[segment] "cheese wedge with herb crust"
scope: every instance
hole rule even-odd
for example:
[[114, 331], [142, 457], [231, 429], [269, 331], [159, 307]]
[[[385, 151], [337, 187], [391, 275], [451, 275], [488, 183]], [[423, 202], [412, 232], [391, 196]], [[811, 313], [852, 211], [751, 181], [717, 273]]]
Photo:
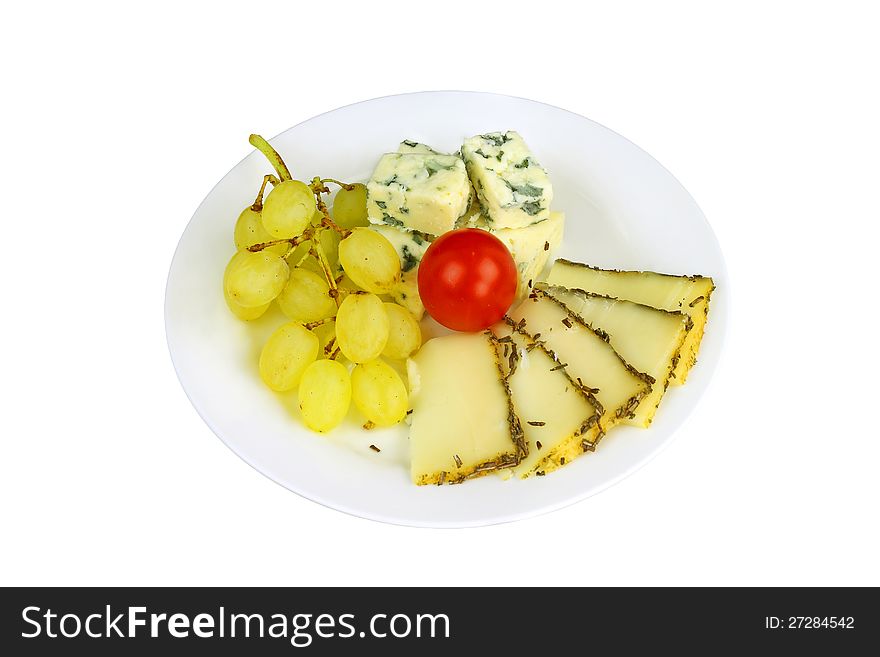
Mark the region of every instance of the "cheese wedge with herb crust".
[[526, 455], [526, 447], [519, 421], [513, 411], [508, 386], [502, 370], [496, 338], [487, 331], [483, 333], [459, 333], [430, 339], [407, 363], [407, 369], [412, 407], [410, 437], [412, 481], [418, 485], [452, 483], [500, 469], [514, 466]]
[[575, 262], [560, 259], [555, 262], [546, 279], [547, 284], [578, 289], [640, 303], [664, 310], [679, 311], [690, 316], [694, 324], [684, 343], [679, 360], [671, 376], [670, 384], [679, 385], [685, 382], [689, 372], [695, 363], [707, 320], [710, 296], [715, 286], [712, 278], [695, 275], [691, 276], [681, 276], [645, 271], [606, 270]]
[[651, 392], [641, 400], [632, 417], [623, 419], [624, 423], [642, 427], [649, 427], [667, 387], [671, 374], [678, 361], [682, 346], [692, 326], [691, 318], [681, 312], [661, 310], [650, 306], [590, 293], [579, 290], [548, 286], [539, 282], [539, 287], [580, 317], [594, 328], [607, 334], [611, 345], [629, 364], [656, 379]]
[[593, 329], [561, 303], [538, 289], [509, 314], [512, 321], [533, 340], [541, 343], [562, 366], [571, 381], [594, 395], [604, 409], [599, 424], [605, 433], [622, 419], [633, 415], [641, 399], [650, 393], [653, 380], [649, 375], [639, 372], [622, 358], [607, 341], [607, 336]]
[[524, 478], [535, 472], [545, 474], [572, 460], [584, 452], [593, 450], [601, 435], [599, 420], [602, 408], [594, 396], [571, 382], [566, 374], [543, 346], [532, 341], [506, 323], [499, 323], [491, 329], [499, 339], [504, 373], [507, 378], [515, 413], [519, 419], [528, 448], [528, 455], [513, 469], [514, 475]]

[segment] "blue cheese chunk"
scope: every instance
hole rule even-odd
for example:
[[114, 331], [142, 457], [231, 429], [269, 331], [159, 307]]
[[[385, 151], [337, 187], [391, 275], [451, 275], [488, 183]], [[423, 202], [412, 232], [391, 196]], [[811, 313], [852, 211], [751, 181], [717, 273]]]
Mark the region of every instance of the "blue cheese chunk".
[[461, 152], [484, 214], [495, 228], [520, 228], [548, 219], [553, 195], [552, 185], [546, 171], [536, 160], [520, 135], [513, 131], [477, 135], [464, 142]]
[[414, 231], [408, 231], [385, 225], [373, 225], [369, 227], [382, 235], [393, 245], [399, 256], [401, 265], [401, 279], [388, 294], [394, 301], [408, 310], [419, 320], [423, 317], [425, 310], [418, 292], [418, 267], [433, 237], [426, 234]]
[[399, 146], [397, 152], [400, 153], [411, 153], [434, 154], [441, 154], [440, 152], [425, 144], [408, 139], [402, 141]]
[[458, 219], [467, 211], [470, 200], [470, 184], [463, 161], [458, 156], [433, 153], [409, 152], [405, 153], [391, 153], [383, 155], [367, 184], [368, 196], [367, 206], [369, 222], [379, 225], [383, 224], [403, 229], [423, 232], [434, 236], [442, 234], [454, 228]]
[[538, 280], [552, 253], [561, 243], [564, 230], [564, 212], [550, 212], [547, 219], [523, 228], [497, 228], [481, 215], [475, 222], [475, 227], [488, 231], [500, 239], [510, 251], [517, 266], [518, 279], [517, 294], [518, 298], [524, 298]]

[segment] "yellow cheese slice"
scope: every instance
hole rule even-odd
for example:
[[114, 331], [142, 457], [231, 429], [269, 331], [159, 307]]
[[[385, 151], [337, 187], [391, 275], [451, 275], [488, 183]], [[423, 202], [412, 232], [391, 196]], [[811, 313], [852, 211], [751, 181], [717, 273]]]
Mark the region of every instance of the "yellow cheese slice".
[[547, 284], [579, 289], [648, 305], [659, 309], [682, 312], [690, 316], [694, 325], [685, 340], [678, 363], [673, 371], [670, 383], [677, 385], [684, 383], [690, 370], [696, 362], [696, 358], [705, 328], [711, 295], [715, 285], [711, 278], [700, 276], [680, 276], [643, 271], [604, 270], [580, 263], [559, 259], [554, 263], [546, 280]]
[[514, 409], [520, 421], [529, 452], [514, 469], [514, 474], [524, 478], [535, 472], [543, 475], [572, 460], [582, 453], [593, 450], [601, 434], [599, 422], [601, 406], [594, 396], [572, 383], [568, 376], [542, 345], [534, 343], [523, 334], [513, 330], [508, 324], [502, 323], [491, 329], [499, 338], [501, 360], [508, 382]]
[[585, 292], [540, 284], [545, 291], [566, 306], [594, 328], [607, 334], [611, 345], [628, 363], [655, 379], [651, 393], [641, 400], [632, 417], [624, 419], [624, 423], [642, 427], [649, 427], [667, 387], [670, 377], [678, 361], [682, 346], [692, 326], [691, 318], [681, 312], [661, 310], [650, 306]]
[[411, 473], [413, 482], [420, 485], [429, 484], [457, 483], [467, 478], [516, 465], [526, 453], [526, 447], [519, 421], [513, 411], [509, 392], [500, 361], [496, 339], [489, 331], [482, 333], [459, 333], [430, 339], [408, 362], [408, 375], [412, 408], [410, 433]]
[[653, 380], [649, 375], [640, 372], [624, 360], [607, 341], [607, 336], [593, 329], [574, 313], [541, 290], [535, 290], [528, 298], [509, 314], [512, 321], [532, 339], [542, 344], [564, 368], [570, 380], [594, 395], [604, 409], [599, 422], [602, 430], [606, 431], [623, 418], [633, 416], [641, 399], [650, 393]]

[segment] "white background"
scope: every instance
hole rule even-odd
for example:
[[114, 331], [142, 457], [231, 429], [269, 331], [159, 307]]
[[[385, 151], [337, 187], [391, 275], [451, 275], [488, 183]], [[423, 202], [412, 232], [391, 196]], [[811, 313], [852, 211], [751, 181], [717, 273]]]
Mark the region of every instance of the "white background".
[[[2, 315], [0, 499], [0, 584], [208, 585], [661, 584], [878, 585], [878, 348], [871, 310], [877, 301], [875, 254], [880, 216], [880, 129], [878, 21], [859, 3], [718, 3], [404, 2], [376, 3], [265, 3], [19, 4], [5, 9], [0, 34], [2, 145]], [[176, 242], [201, 199], [248, 151], [249, 132], [273, 135], [315, 114], [362, 99], [422, 89], [484, 90], [533, 98], [584, 114], [635, 141], [673, 172], [696, 199], [713, 225], [727, 259], [734, 298], [726, 351], [712, 386], [673, 445], [637, 474], [586, 502], [533, 520], [475, 530], [415, 530], [355, 519], [297, 497], [245, 465], [214, 436], [189, 405], [168, 358], [163, 325], [164, 282]]]

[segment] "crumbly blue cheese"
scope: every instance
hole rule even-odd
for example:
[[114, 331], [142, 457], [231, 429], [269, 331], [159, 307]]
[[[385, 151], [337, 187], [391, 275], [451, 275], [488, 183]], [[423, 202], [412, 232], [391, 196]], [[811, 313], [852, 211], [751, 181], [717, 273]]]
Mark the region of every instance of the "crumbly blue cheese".
[[481, 216], [474, 222], [474, 226], [491, 233], [500, 239], [510, 251], [517, 266], [518, 278], [517, 296], [521, 298], [525, 297], [537, 281], [552, 253], [561, 243], [564, 230], [564, 212], [550, 212], [547, 219], [523, 228], [497, 228]]
[[536, 160], [520, 135], [513, 131], [479, 135], [466, 140], [462, 147], [461, 152], [484, 214], [496, 228], [520, 228], [548, 219], [553, 195], [552, 185], [546, 171]]
[[382, 235], [393, 245], [399, 256], [401, 265], [401, 279], [388, 294], [394, 301], [408, 310], [419, 320], [423, 317], [425, 310], [418, 292], [418, 267], [433, 237], [426, 234], [414, 231], [408, 231], [385, 225], [373, 225], [369, 227]]
[[434, 154], [441, 154], [440, 152], [425, 144], [408, 139], [402, 141], [399, 146], [397, 152], [400, 153], [411, 153]]
[[[472, 227], [475, 220], [480, 213], [481, 209], [472, 185], [469, 186], [469, 202], [467, 210], [457, 219], [455, 228]], [[420, 153], [445, 154], [425, 144], [408, 139], [402, 141], [399, 145], [397, 153]]]
[[481, 222], [486, 223], [486, 220], [481, 219], [481, 207], [472, 185], [470, 191], [471, 196], [469, 205], [466, 211], [456, 222], [456, 228], [477, 227], [477, 224]]
[[469, 205], [471, 187], [463, 161], [458, 156], [433, 153], [410, 152], [406, 153], [391, 153], [383, 155], [367, 184], [368, 194], [368, 218], [372, 224], [383, 224], [436, 236], [455, 228], [458, 218], [465, 213]]

